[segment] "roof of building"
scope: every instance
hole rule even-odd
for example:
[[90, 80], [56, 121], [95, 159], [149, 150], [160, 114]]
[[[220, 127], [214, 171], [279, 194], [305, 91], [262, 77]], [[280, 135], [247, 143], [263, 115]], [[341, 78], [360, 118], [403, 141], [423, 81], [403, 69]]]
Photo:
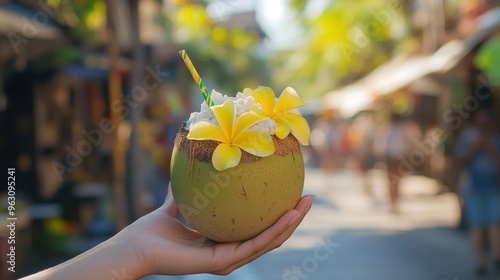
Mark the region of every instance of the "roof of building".
[[500, 8], [495, 8], [488, 12], [478, 18], [476, 29], [469, 35], [461, 40], [454, 40], [449, 42], [444, 45], [434, 53], [429, 55], [422, 55], [410, 57], [406, 56], [398, 56], [378, 68], [362, 79], [352, 84], [337, 90], [332, 91], [326, 94], [324, 98], [324, 109], [338, 109], [343, 116], [348, 117], [353, 115], [369, 106], [376, 96], [389, 94], [409, 85], [413, 82], [433, 73], [445, 73], [457, 66], [462, 59], [489, 36], [493, 32], [500, 26]]

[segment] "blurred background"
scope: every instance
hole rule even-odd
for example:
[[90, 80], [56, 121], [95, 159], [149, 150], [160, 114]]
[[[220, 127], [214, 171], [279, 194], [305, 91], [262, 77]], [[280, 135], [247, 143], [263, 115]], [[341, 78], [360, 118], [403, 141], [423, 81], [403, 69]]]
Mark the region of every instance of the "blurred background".
[[[166, 193], [173, 140], [181, 123], [204, 102], [177, 52], [185, 48], [208, 87], [230, 95], [260, 85], [269, 85], [277, 92], [290, 85], [310, 104], [300, 110], [311, 126], [311, 146], [303, 148], [307, 167], [305, 191], [319, 194], [310, 214], [291, 239], [277, 250], [225, 277], [231, 279], [474, 279], [475, 258], [468, 236], [468, 223], [463, 213], [464, 190], [467, 186], [467, 171], [456, 158], [457, 141], [479, 112], [488, 112], [492, 131], [498, 131], [500, 76], [500, 1], [490, 0], [161, 0], [22, 0], [16, 1], [0, 0], [0, 167], [6, 179], [8, 167], [16, 169], [16, 275], [7, 271], [7, 188], [0, 189], [0, 279], [14, 279], [59, 263], [101, 242], [162, 203]], [[222, 277], [200, 275], [164, 278], [169, 279], [209, 279]], [[314, 254], [323, 247], [326, 257]], [[490, 280], [500, 276], [489, 273]]]

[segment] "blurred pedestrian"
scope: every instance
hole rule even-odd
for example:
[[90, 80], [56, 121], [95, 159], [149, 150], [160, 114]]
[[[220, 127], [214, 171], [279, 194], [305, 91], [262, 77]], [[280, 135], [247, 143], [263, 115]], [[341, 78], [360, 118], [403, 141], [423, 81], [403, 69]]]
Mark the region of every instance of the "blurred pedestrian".
[[489, 245], [496, 262], [496, 269], [500, 271], [500, 174], [500, 135], [494, 131], [494, 125], [492, 116], [490, 112], [484, 110], [480, 110], [475, 113], [472, 126], [464, 130], [459, 137], [457, 145], [457, 161], [462, 164], [467, 174], [466, 189], [464, 195], [466, 212], [471, 232], [471, 239], [478, 263], [476, 273], [481, 276], [487, 274], [487, 263], [488, 259], [486, 249], [486, 230], [489, 236]]
[[411, 138], [412, 133], [407, 121], [405, 120], [403, 115], [399, 113], [393, 112], [390, 117], [390, 121], [387, 126], [380, 129], [377, 133], [374, 145], [374, 153], [379, 157], [385, 159], [388, 182], [388, 193], [390, 205], [390, 211], [393, 213], [399, 213], [398, 204], [400, 194], [399, 187], [400, 180], [403, 175], [403, 171], [402, 161], [409, 153], [411, 149], [411, 145], [416, 139]]
[[322, 170], [327, 171], [334, 169], [335, 165], [335, 161], [334, 142], [336, 132], [335, 129], [335, 115], [333, 111], [327, 111], [321, 116], [316, 121], [311, 133], [311, 144], [313, 148], [318, 155], [319, 159], [319, 166]]
[[349, 132], [350, 124], [345, 120], [341, 120], [343, 121], [339, 121], [335, 127], [335, 137], [333, 141], [335, 160], [336, 167], [339, 166], [345, 169], [346, 165], [347, 159], [350, 154], [351, 143], [349, 136]]
[[371, 113], [366, 113], [357, 117], [355, 121], [353, 122], [353, 126], [359, 134], [359, 141], [357, 144], [355, 149], [359, 171], [363, 181], [363, 186], [364, 192], [368, 195], [372, 195], [372, 186], [368, 175], [368, 171], [374, 167], [375, 161], [375, 157], [373, 151], [374, 140], [376, 131], [373, 116]]

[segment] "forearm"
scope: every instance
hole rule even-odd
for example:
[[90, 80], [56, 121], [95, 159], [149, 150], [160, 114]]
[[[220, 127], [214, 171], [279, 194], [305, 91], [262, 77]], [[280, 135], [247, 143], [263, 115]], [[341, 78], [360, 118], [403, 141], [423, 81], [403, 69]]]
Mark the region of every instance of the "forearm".
[[140, 257], [131, 245], [123, 242], [118, 242], [116, 236], [82, 254], [61, 264], [22, 279], [25, 280], [38, 280], [51, 279], [58, 280], [73, 279], [78, 280], [97, 279], [106, 279], [127, 280], [138, 279], [146, 275], [145, 270], [140, 263]]

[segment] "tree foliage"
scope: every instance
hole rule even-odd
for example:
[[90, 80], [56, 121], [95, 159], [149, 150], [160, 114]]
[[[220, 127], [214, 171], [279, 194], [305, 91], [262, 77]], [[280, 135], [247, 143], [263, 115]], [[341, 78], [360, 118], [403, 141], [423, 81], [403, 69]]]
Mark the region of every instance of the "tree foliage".
[[47, 3], [55, 11], [54, 18], [62, 24], [69, 27], [69, 33], [73, 39], [88, 45], [101, 44], [105, 38], [104, 35], [106, 20], [106, 6], [105, 1], [99, 0], [48, 0]]
[[407, 51], [411, 46], [412, 41], [408, 31], [408, 21], [404, 7], [397, 0], [338, 0], [332, 1], [325, 10], [312, 17], [302, 11], [307, 7], [309, 0], [290, 0], [289, 5], [296, 11], [298, 20], [303, 28], [301, 42], [298, 46], [278, 52], [274, 58], [274, 63], [280, 71], [275, 71], [274, 80], [280, 86], [291, 84], [300, 92], [312, 96], [319, 96], [340, 86], [360, 78], [385, 62], [397, 52], [402, 51]]
[[237, 25], [230, 26], [222, 24], [211, 17], [207, 12], [206, 3], [202, 1], [176, 0], [167, 1], [166, 10], [160, 24], [165, 28], [165, 40], [178, 44], [182, 48], [186, 49], [202, 78], [212, 80], [216, 85], [216, 89], [228, 94], [234, 94], [238, 91], [242, 91], [244, 87], [254, 87], [267, 80], [264, 62], [255, 55], [260, 39], [258, 33], [252, 30], [246, 30], [243, 26]]

